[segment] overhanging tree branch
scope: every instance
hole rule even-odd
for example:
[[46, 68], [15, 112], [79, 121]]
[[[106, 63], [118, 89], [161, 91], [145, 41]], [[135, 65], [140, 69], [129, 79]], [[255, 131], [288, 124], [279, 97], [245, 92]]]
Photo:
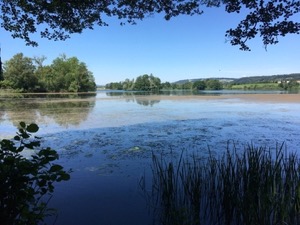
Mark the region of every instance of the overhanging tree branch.
[[243, 50], [251, 50], [245, 43], [249, 40], [254, 38], [259, 35], [262, 39], [264, 45], [274, 44], [278, 43], [277, 36], [284, 36], [288, 34], [299, 34], [300, 30], [300, 23], [295, 19], [295, 15], [299, 13], [300, 9], [300, 1], [290, 0], [156, 0], [87, 0], [83, 1], [79, 0], [47, 0], [43, 1], [37, 0], [0, 0], [0, 7], [1, 12], [0, 17], [1, 27], [11, 33], [12, 37], [24, 39], [27, 45], [36, 46], [39, 44], [30, 37], [37, 32], [37, 27], [46, 27], [40, 33], [41, 37], [54, 40], [64, 40], [70, 37], [71, 33], [80, 33], [85, 29], [92, 29], [96, 26], [106, 26], [109, 24], [102, 18], [109, 17], [114, 17], [120, 20], [120, 24], [134, 24], [143, 19], [149, 16], [157, 14], [163, 14], [165, 19], [167, 20], [180, 15], [199, 15], [203, 13], [203, 8], [208, 7], [217, 7], [223, 4], [227, 13], [239, 13], [247, 11], [247, 14], [244, 20], [240, 21], [236, 28], [231, 28], [226, 32], [226, 36], [230, 41], [232, 45], [238, 45]]
[[278, 36], [284, 36], [288, 34], [300, 34], [300, 23], [297, 21], [293, 21], [297, 18], [294, 16], [300, 12], [300, 1], [288, 0], [273, 0], [269, 1], [259, 0], [258, 1], [252, 0], [242, 0], [240, 1], [234, 0], [232, 1], [227, 1], [226, 6], [226, 11], [229, 13], [234, 13], [232, 12], [240, 13], [242, 7], [249, 12], [244, 20], [241, 21], [235, 29], [229, 29], [226, 33], [226, 37], [229, 38], [232, 45], [239, 45], [241, 50], [250, 50], [249, 46], [246, 45], [247, 40], [253, 39], [258, 35], [262, 37], [263, 43], [266, 47], [271, 44], [278, 44]]

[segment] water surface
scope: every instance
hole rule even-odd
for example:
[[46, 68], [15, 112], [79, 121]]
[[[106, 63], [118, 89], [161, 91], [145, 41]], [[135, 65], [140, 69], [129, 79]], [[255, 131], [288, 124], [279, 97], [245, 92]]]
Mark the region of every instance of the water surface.
[[[97, 224], [118, 225], [129, 224], [133, 225], [152, 224], [152, 217], [142, 192], [139, 188], [139, 184], [141, 176], [151, 177], [151, 157], [152, 153], [175, 159], [183, 151], [191, 152], [195, 151], [204, 156], [209, 155], [209, 149], [214, 155], [225, 151], [228, 144], [235, 144], [240, 151], [249, 143], [266, 146], [275, 151], [276, 145], [284, 142], [288, 150], [298, 151], [300, 144], [300, 110], [299, 95], [283, 95], [279, 93], [263, 96], [246, 94], [242, 95], [226, 94], [196, 96], [187, 94], [178, 96], [173, 94], [165, 95], [136, 95], [132, 93], [125, 93], [100, 92], [93, 96], [69, 97], [54, 96], [45, 98], [34, 96], [12, 99], [0, 98], [0, 136], [3, 138], [14, 134], [19, 121], [34, 122], [38, 123], [41, 129], [39, 133], [43, 138], [43, 144], [59, 151], [60, 155], [60, 161], [65, 167], [74, 169], [71, 180], [57, 185], [55, 194], [50, 203], [54, 207], [60, 210], [55, 224], [93, 225]], [[50, 218], [49, 222], [53, 222], [55, 218]]]

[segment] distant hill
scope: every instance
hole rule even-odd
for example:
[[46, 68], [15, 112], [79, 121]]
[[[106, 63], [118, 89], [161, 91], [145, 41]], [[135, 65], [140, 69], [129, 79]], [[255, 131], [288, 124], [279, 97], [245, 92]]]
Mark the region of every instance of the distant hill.
[[300, 80], [300, 73], [296, 73], [292, 74], [286, 74], [278, 75], [262, 76], [244, 77], [237, 79], [235, 79], [232, 83], [236, 84], [240, 84], [259, 83], [276, 82], [280, 81], [299, 80]]
[[208, 78], [188, 79], [180, 80], [172, 83], [177, 84], [182, 84], [190, 82], [195, 82], [200, 80], [204, 80], [211, 79], [218, 80], [223, 83], [243, 84], [256, 83], [263, 83], [274, 82], [283, 81], [296, 80], [300, 80], [300, 73], [295, 73], [291, 74], [274, 75], [258, 76], [253, 76], [238, 78]]
[[227, 83], [232, 82], [236, 80], [236, 78], [199, 78], [195, 79], [188, 79], [180, 80], [172, 83], [175, 84], [184, 84], [190, 82], [195, 82], [201, 80], [206, 80], [210, 79], [219, 80], [220, 82]]

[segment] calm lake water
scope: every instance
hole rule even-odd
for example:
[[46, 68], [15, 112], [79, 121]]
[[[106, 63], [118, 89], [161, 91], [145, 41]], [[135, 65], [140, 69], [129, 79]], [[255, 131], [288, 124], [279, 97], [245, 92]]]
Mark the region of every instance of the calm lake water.
[[20, 121], [31, 122], [36, 122], [40, 127], [39, 135], [43, 137], [43, 145], [52, 147], [60, 153], [60, 162], [66, 169], [73, 168], [71, 180], [57, 185], [54, 196], [49, 205], [58, 209], [58, 218], [49, 218], [49, 224], [96, 225], [143, 225], [152, 224], [152, 213], [142, 191], [139, 187], [142, 176], [151, 177], [151, 159], [152, 153], [176, 160], [182, 151], [198, 153], [205, 157], [210, 151], [214, 154], [219, 154], [225, 151], [227, 146], [235, 144], [238, 150], [242, 151], [245, 145], [249, 144], [267, 146], [275, 151], [276, 145], [284, 142], [289, 151], [298, 151], [300, 144], [300, 103], [280, 101], [251, 101], [232, 95], [227, 98], [210, 97], [222, 95], [229, 93], [206, 93], [207, 97], [193, 96], [187, 93], [161, 95], [139, 96], [132, 93], [108, 92], [103, 91], [93, 95], [54, 95], [42, 96], [36, 95], [18, 96], [14, 98], [0, 97], [0, 139], [13, 136]]

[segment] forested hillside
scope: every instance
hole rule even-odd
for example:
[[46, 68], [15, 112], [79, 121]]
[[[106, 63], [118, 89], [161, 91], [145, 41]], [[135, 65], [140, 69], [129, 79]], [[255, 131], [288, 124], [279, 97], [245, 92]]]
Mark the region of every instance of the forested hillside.
[[237, 79], [235, 79], [232, 83], [236, 84], [240, 84], [257, 83], [267, 83], [274, 82], [285, 81], [300, 80], [300, 73], [296, 73], [292, 74], [286, 74], [278, 75], [262, 76], [244, 77]]
[[295, 73], [291, 74], [271, 75], [253, 76], [237, 78], [204, 78], [192, 79], [188, 79], [180, 80], [173, 83], [176, 84], [184, 84], [190, 82], [194, 82], [202, 80], [212, 79], [217, 80], [223, 83], [229, 83], [229, 82], [233, 84], [240, 84], [259, 83], [269, 83], [274, 82], [285, 81], [300, 80], [300, 73]]
[[177, 81], [172, 83], [173, 84], [180, 84], [178, 85], [185, 84], [191, 82], [193, 83], [198, 81], [211, 80], [217, 80], [224, 83], [231, 82], [235, 81], [235, 78], [198, 78], [196, 79], [186, 79]]

